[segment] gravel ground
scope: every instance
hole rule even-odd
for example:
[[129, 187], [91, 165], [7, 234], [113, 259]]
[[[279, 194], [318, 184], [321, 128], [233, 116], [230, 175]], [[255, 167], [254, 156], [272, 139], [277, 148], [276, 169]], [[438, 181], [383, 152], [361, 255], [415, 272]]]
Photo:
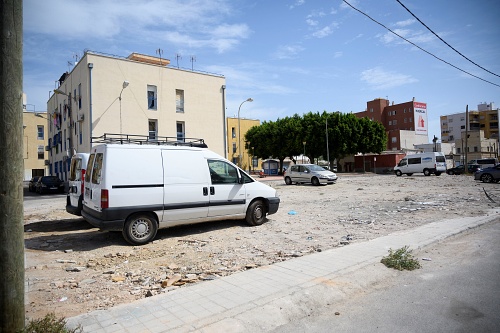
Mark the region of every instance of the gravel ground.
[[337, 184], [317, 187], [309, 185], [285, 185], [281, 179], [262, 179], [269, 185], [277, 189], [281, 199], [280, 210], [261, 226], [249, 227], [242, 221], [222, 221], [160, 230], [155, 241], [143, 246], [129, 246], [119, 232], [100, 232], [84, 221], [65, 212], [65, 196], [46, 196], [25, 198], [26, 310], [26, 318], [39, 318], [50, 312], [60, 316], [69, 317], [97, 309], [102, 309], [198, 283], [292, 258], [372, 239], [403, 229], [411, 229], [426, 223], [463, 216], [487, 215], [490, 209], [500, 207], [500, 188], [498, 184], [486, 184], [475, 182], [471, 176], [412, 176], [340, 174]]

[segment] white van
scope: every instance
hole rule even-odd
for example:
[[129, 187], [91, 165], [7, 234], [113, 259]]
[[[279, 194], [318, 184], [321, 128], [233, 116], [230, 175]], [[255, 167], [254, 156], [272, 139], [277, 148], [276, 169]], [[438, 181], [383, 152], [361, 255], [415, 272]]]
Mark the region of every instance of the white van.
[[70, 170], [68, 179], [69, 187], [67, 197], [66, 212], [76, 215], [81, 216], [81, 212], [83, 207], [83, 193], [85, 173], [88, 160], [90, 154], [86, 153], [76, 153], [71, 157]]
[[498, 164], [498, 159], [496, 158], [485, 158], [481, 159], [470, 160], [467, 165], [480, 165], [478, 166], [482, 169], [490, 167], [493, 167]]
[[121, 231], [126, 241], [132, 244], [144, 244], [153, 240], [158, 229], [184, 224], [229, 219], [245, 219], [249, 225], [261, 225], [266, 219], [266, 215], [276, 213], [278, 209], [280, 200], [276, 190], [255, 180], [239, 168], [224, 158], [206, 148], [165, 145], [113, 144], [103, 144], [92, 147], [86, 173], [82, 216], [91, 224], [103, 230]]
[[401, 159], [397, 166], [394, 167], [394, 171], [397, 176], [401, 176], [402, 174], [406, 174], [410, 176], [414, 173], [422, 173], [426, 176], [433, 174], [437, 176], [441, 175], [441, 173], [446, 172], [446, 160], [444, 154], [440, 152], [432, 152], [430, 153], [424, 153], [408, 155]]

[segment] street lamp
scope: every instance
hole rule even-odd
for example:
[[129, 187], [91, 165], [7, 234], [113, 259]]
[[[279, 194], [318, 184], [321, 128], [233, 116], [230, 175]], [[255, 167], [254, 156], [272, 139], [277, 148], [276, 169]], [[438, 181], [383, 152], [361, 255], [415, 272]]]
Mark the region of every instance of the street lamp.
[[240, 110], [242, 105], [246, 102], [253, 102], [253, 100], [252, 98], [248, 98], [240, 104], [238, 111], [238, 153], [239, 151], [238, 160], [238, 166], [241, 167], [241, 161], [242, 157], [241, 152], [241, 136], [240, 117]]
[[121, 102], [122, 98], [122, 93], [125, 88], [128, 87], [129, 83], [128, 81], [124, 81], [122, 85], [122, 89], [119, 96], [120, 110], [120, 134], [122, 134], [122, 106]]

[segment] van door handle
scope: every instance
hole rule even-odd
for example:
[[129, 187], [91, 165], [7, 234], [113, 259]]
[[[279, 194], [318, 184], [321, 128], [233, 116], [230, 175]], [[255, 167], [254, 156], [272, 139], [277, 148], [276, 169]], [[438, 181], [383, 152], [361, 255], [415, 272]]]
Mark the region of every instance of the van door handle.
[[212, 185], [210, 188], [210, 194], [213, 195], [215, 194], [215, 189]]
[[208, 196], [208, 188], [207, 187], [203, 187], [203, 194], [204, 196]]

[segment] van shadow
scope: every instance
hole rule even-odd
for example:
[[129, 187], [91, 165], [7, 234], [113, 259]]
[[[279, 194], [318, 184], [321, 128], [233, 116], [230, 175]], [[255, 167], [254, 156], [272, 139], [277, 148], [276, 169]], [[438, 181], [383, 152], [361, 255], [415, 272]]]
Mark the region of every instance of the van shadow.
[[[110, 246], [135, 246], [126, 242], [122, 236], [122, 232], [116, 232], [102, 231], [86, 222], [83, 218], [78, 219], [74, 219], [51, 221], [42, 221], [25, 225], [25, 248], [33, 250], [50, 252], [57, 251], [63, 251], [71, 249], [73, 251], [89, 251]], [[159, 230], [155, 239], [155, 241], [173, 238], [180, 238], [193, 236], [234, 227], [249, 227], [244, 220], [226, 220], [222, 221], [217, 221], [173, 227]], [[44, 233], [40, 235], [30, 235], [37, 232]]]

